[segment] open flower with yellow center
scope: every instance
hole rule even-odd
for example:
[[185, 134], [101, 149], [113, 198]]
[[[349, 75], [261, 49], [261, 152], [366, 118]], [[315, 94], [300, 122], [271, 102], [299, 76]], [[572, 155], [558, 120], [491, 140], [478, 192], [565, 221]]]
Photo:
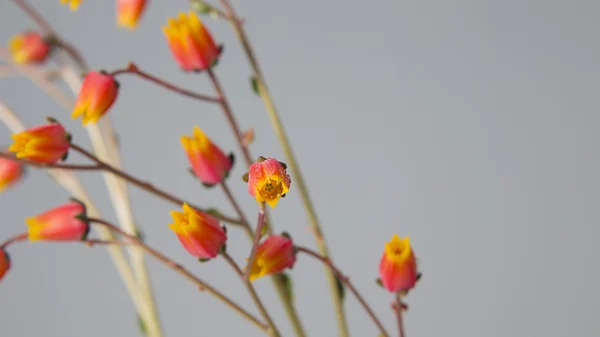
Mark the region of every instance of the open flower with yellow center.
[[78, 201], [73, 201], [58, 207], [54, 208], [34, 217], [27, 218], [25, 221], [28, 227], [29, 241], [36, 241], [41, 240], [48, 241], [67, 241], [84, 240], [88, 234], [90, 226], [87, 219], [85, 206]]
[[250, 166], [248, 173], [248, 188], [249, 194], [253, 196], [259, 202], [265, 202], [273, 208], [276, 206], [280, 198], [285, 196], [288, 192], [291, 184], [291, 179], [286, 170], [286, 165], [273, 158], [266, 158], [260, 157], [258, 161]]
[[204, 184], [210, 186], [220, 183], [229, 173], [233, 164], [233, 157], [225, 155], [220, 148], [213, 144], [200, 128], [196, 126], [191, 137], [185, 136], [181, 136], [181, 142], [191, 165], [193, 171], [197, 178]]
[[409, 236], [402, 239], [397, 235], [394, 235], [391, 241], [385, 245], [385, 250], [381, 259], [379, 269], [380, 278], [383, 286], [391, 292], [395, 293], [408, 290], [414, 287], [418, 277], [416, 261], [410, 243]]
[[64, 5], [68, 3], [70, 10], [73, 11], [77, 10], [80, 4], [83, 0], [60, 0], [60, 2], [63, 6]]
[[0, 192], [1, 192], [17, 182], [22, 176], [24, 171], [23, 165], [18, 161], [0, 157]]
[[145, 9], [148, 2], [147, 0], [117, 0], [117, 25], [130, 29], [134, 29], [137, 25], [139, 20]]
[[177, 18], [169, 18], [167, 25], [163, 26], [163, 31], [167, 39], [169, 47], [175, 59], [184, 70], [189, 71], [198, 71], [206, 69], [212, 66], [216, 63], [221, 52], [221, 48], [216, 45], [210, 33], [205, 27], [195, 12], [191, 12], [187, 15], [180, 12]]
[[8, 149], [11, 152], [15, 152], [17, 158], [25, 158], [33, 161], [45, 163], [54, 163], [61, 159], [65, 158], [68, 152], [70, 145], [70, 136], [65, 130], [61, 124], [57, 123], [52, 123], [32, 128], [12, 135], [14, 142]]
[[171, 215], [173, 219], [173, 223], [168, 226], [177, 236], [184, 248], [193, 256], [202, 259], [208, 259], [213, 258], [218, 255], [227, 238], [226, 233], [223, 228], [219, 226], [218, 220], [208, 214], [197, 211], [185, 203], [182, 208], [183, 212], [172, 211]]
[[20, 34], [19, 34], [12, 37], [9, 42], [9, 48], [13, 61], [18, 64], [36, 64], [44, 62], [50, 54], [52, 48], [49, 42], [36, 32], [25, 32]]
[[292, 268], [296, 260], [296, 255], [293, 243], [291, 239], [285, 236], [277, 235], [271, 235], [260, 244], [257, 248], [255, 259], [253, 264], [250, 268], [249, 275], [249, 279], [252, 281], [267, 275], [280, 272], [287, 268]]
[[117, 98], [119, 86], [114, 77], [108, 74], [101, 72], [90, 71], [86, 76], [83, 82], [72, 113], [71, 118], [75, 119], [82, 116], [82, 124], [85, 125], [90, 122], [95, 123], [104, 115], [113, 104]]

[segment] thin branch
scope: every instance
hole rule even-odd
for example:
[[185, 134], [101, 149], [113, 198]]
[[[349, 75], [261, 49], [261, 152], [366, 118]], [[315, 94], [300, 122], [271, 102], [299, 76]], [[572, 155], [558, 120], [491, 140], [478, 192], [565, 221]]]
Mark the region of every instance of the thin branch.
[[394, 302], [392, 304], [392, 308], [396, 315], [398, 328], [399, 336], [400, 337], [405, 337], [405, 332], [403, 322], [402, 312], [404, 308], [404, 306], [401, 300], [401, 296], [400, 294], [396, 294]]
[[220, 104], [230, 126], [235, 135], [237, 141], [243, 154], [246, 163], [248, 168], [253, 162], [248, 149], [245, 145], [244, 136], [237, 122], [220, 83], [217, 76], [211, 68], [209, 68], [206, 70], [213, 85], [218, 97], [220, 101]]
[[182, 88], [170, 83], [163, 80], [151, 74], [141, 70], [134, 62], [130, 62], [126, 68], [118, 69], [110, 73], [110, 75], [115, 76], [122, 74], [131, 74], [136, 75], [146, 80], [154, 83], [160, 86], [184, 96], [190, 97], [199, 100], [211, 103], [219, 103], [222, 101], [218, 98], [212, 97], [211, 96], [193, 92]]
[[376, 325], [379, 329], [382, 335], [386, 337], [389, 337], [389, 333], [388, 333], [383, 325], [374, 312], [370, 307], [363, 297], [354, 286], [350, 280], [337, 268], [329, 258], [325, 257], [314, 251], [310, 249], [304, 247], [300, 247], [296, 247], [297, 252], [300, 252], [308, 255], [318, 260], [334, 272], [342, 283], [352, 292]]
[[244, 276], [244, 273], [239, 266], [233, 259], [232, 257], [225, 252], [221, 254], [226, 261], [236, 272], [242, 281], [245, 285], [255, 304], [261, 313], [261, 314], [269, 326], [271, 331], [270, 330], [270, 335], [274, 337], [279, 337], [281, 335], [276, 326], [259, 297], [251, 282]]
[[[184, 203], [188, 203], [191, 207], [203, 212], [208, 213], [208, 210], [202, 208], [194, 205], [182, 199], [180, 199], [162, 190], [147, 182], [145, 182], [127, 173], [112, 166], [101, 160], [93, 154], [78, 145], [72, 143], [70, 147], [81, 154], [99, 165], [102, 169], [111, 173], [150, 193], [169, 201], [180, 206]], [[219, 214], [215, 215], [215, 217], [225, 222], [235, 225], [240, 225], [240, 220], [229, 217]]]
[[153, 248], [146, 244], [138, 238], [125, 232], [119, 227], [101, 219], [90, 218], [89, 221], [107, 228], [114, 232], [119, 234], [128, 240], [131, 244], [136, 245], [171, 269], [180, 274], [193, 283], [200, 289], [206, 291], [227, 305], [235, 311], [251, 322], [260, 329], [268, 333], [269, 328], [252, 315], [242, 308], [236, 303], [214, 288], [204, 281], [197, 277], [182, 266]]
[[259, 208], [257, 224], [254, 236], [254, 240], [248, 260], [248, 266], [246, 272], [245, 278], [248, 280], [250, 276], [250, 270], [251, 270], [255, 260], [257, 250], [261, 236], [264, 223], [265, 207], [264, 202], [259, 203]]
[[24, 233], [19, 234], [12, 237], [6, 240], [2, 243], [0, 245], [0, 251], [4, 250], [4, 249], [8, 248], [8, 246], [16, 242], [18, 242], [26, 240], [28, 237], [28, 232], [24, 232]]
[[[226, 12], [233, 29], [250, 63], [257, 85], [259, 94], [263, 101], [274, 130], [285, 154], [286, 162], [290, 168], [298, 191], [303, 203], [320, 253], [325, 256], [329, 256], [329, 250], [317, 214], [293, 151], [289, 140], [267, 86], [265, 78], [248, 37], [243, 27], [239, 22], [238, 17], [229, 0], [220, 0]], [[326, 273], [335, 310], [341, 337], [349, 337], [347, 320], [339, 293], [337, 291], [337, 285], [334, 274], [328, 269]]]
[[88, 171], [92, 171], [103, 170], [104, 168], [99, 165], [88, 165], [66, 164], [54, 164], [42, 163], [29, 160], [15, 157], [12, 153], [4, 152], [0, 152], [0, 158], [8, 159], [22, 163], [26, 165], [44, 169], [63, 169], [67, 170]]
[[253, 232], [247, 219], [239, 204], [233, 195], [227, 184], [224, 179], [220, 184], [224, 193], [234, 208], [239, 217], [241, 221], [241, 225], [250, 239], [253, 240], [254, 236]]

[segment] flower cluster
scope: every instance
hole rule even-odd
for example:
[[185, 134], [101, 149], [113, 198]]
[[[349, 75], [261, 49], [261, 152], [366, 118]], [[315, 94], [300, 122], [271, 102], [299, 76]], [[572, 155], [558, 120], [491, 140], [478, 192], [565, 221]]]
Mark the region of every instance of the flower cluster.
[[[164, 227], [171, 230], [181, 245], [193, 258], [203, 262], [215, 259], [224, 260], [233, 266], [248, 288], [266, 323], [258, 322], [267, 332], [274, 331], [273, 336], [279, 334], [254, 290], [253, 282], [266, 276], [272, 275], [288, 308], [292, 307], [288, 271], [293, 268], [300, 254], [312, 256], [329, 267], [335, 295], [341, 300], [341, 292], [345, 286], [352, 290], [370, 315], [375, 315], [351, 284], [349, 277], [344, 276], [327, 254], [326, 247], [318, 253], [299, 245], [286, 233], [274, 234], [271, 221], [267, 215], [290, 193], [292, 182], [286, 163], [272, 157], [260, 157], [254, 162], [250, 158], [247, 139], [236, 124], [213, 69], [221, 56], [223, 48], [216, 44], [210, 32], [194, 11], [169, 18], [162, 28], [170, 51], [180, 70], [206, 75], [212, 81], [218, 96], [214, 98], [190, 92], [141, 71], [132, 62], [128, 68], [109, 72], [102, 70], [86, 70], [71, 113], [71, 119], [81, 118], [82, 126], [96, 123], [110, 111], [119, 96], [120, 87], [117, 77], [123, 73], [132, 73], [172, 91], [212, 102], [222, 107], [235, 133], [245, 161], [244, 188], [248, 193], [247, 199], [258, 206], [258, 218], [256, 226], [248, 220], [228, 186], [230, 174], [234, 167], [234, 155], [226, 153], [200, 127], [194, 126], [191, 134], [180, 136], [182, 162], [187, 159], [195, 178], [206, 187], [220, 186], [237, 213], [237, 218], [225, 216], [218, 210], [198, 207], [125, 172], [115, 164], [114, 155], [96, 156], [74, 143], [69, 132], [55, 119], [49, 118], [48, 123], [13, 133], [11, 146], [0, 157], [0, 192], [14, 185], [23, 177], [23, 166], [28, 165], [50, 169], [81, 169], [102, 170], [175, 204], [182, 209], [170, 213], [172, 222]], [[7, 248], [16, 241], [81, 241], [89, 245], [103, 244], [136, 245], [201, 287], [207, 287], [204, 282], [182, 267], [147, 245], [138, 233], [122, 230], [104, 220], [88, 217], [85, 203], [72, 198], [71, 201], [25, 219], [27, 231], [0, 244], [0, 281], [12, 267]], [[385, 246], [379, 264], [379, 284], [394, 295], [399, 315], [404, 305], [401, 300], [416, 284], [420, 277], [415, 256], [409, 237], [402, 238], [395, 234]], [[56, 36], [43, 37], [41, 33], [28, 31], [14, 36], [8, 43], [13, 62], [19, 64], [41, 64], [53, 55], [52, 51], [61, 48], [68, 51], [61, 39]], [[246, 231], [251, 240], [246, 266], [239, 267], [226, 250], [231, 234], [225, 224], [235, 225]], [[146, 0], [117, 0], [117, 24], [128, 29], [136, 28], [148, 4]], [[88, 235], [93, 224], [103, 226], [119, 239], [109, 240], [89, 239]], [[63, 164], [70, 150], [77, 151], [95, 165]], [[285, 147], [292, 173], [299, 174], [289, 147]], [[82, 0], [59, 0], [73, 10], [77, 10]], [[318, 224], [313, 226], [319, 244], [324, 248], [324, 240]], [[294, 175], [294, 188], [305, 188], [303, 180]], [[226, 17], [240, 29], [241, 24], [232, 12]], [[383, 335], [388, 335], [377, 318], [373, 317]], [[307, 212], [315, 212], [308, 201]], [[262, 79], [254, 79], [256, 86], [260, 85]], [[302, 222], [297, 219], [286, 219], [291, 222]], [[303, 190], [302, 197], [309, 198]], [[228, 298], [228, 305], [235, 307]]]

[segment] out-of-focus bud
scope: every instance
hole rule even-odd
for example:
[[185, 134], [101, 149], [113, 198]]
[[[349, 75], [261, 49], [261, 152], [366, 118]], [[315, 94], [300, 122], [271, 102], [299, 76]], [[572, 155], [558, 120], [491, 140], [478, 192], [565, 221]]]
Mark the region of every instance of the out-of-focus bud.
[[0, 249], [0, 282], [6, 274], [10, 268], [11, 264], [10, 258], [8, 254], [4, 249]]
[[133, 29], [137, 27], [139, 20], [143, 13], [149, 1], [147, 0], [117, 0], [117, 24], [122, 27]]
[[37, 32], [26, 32], [19, 34], [12, 37], [9, 42], [9, 48], [13, 61], [18, 64], [35, 64], [42, 63], [47, 59], [51, 52], [52, 48], [51, 44]]
[[110, 75], [103, 72], [99, 72], [91, 71], [86, 75], [76, 101], [71, 118], [75, 119], [82, 116], [82, 124], [85, 125], [90, 122], [95, 123], [104, 115], [113, 104], [117, 98], [119, 85], [117, 81]]
[[71, 11], [76, 11], [83, 0], [60, 0], [60, 3], [63, 5], [68, 4]]
[[9, 187], [14, 184], [23, 176], [24, 168], [22, 164], [15, 160], [0, 157], [0, 192], [4, 191]]
[[222, 152], [220, 148], [213, 144], [200, 128], [196, 126], [191, 137], [185, 136], [181, 136], [181, 141], [190, 163], [193, 171], [197, 178], [204, 184], [210, 186], [220, 183], [229, 173], [232, 167], [232, 156], [227, 156]]
[[195, 12], [191, 12], [187, 15], [184, 13], [180, 13], [177, 18], [169, 18], [167, 25], [163, 26], [163, 30], [168, 42], [172, 54], [183, 70], [190, 71], [201, 71], [213, 66], [216, 63], [221, 52], [221, 48], [216, 45], [210, 33], [205, 27]]

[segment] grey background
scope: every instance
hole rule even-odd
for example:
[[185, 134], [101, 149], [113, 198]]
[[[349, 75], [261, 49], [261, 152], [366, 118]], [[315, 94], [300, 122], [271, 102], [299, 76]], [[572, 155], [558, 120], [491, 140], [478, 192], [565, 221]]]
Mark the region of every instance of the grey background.
[[[384, 1], [233, 1], [237, 9], [248, 21], [247, 29], [256, 48], [308, 182], [334, 256], [393, 332], [396, 326], [389, 308], [390, 296], [374, 284], [384, 243], [395, 233], [410, 235], [425, 278], [407, 299], [410, 309], [405, 318], [408, 336], [600, 336], [600, 284], [598, 236], [599, 207], [598, 113], [600, 5], [597, 1]], [[0, 285], [0, 329], [5, 337], [138, 336], [134, 309], [104, 249], [41, 243], [19, 245], [10, 250], [15, 266]], [[120, 134], [126, 169], [183, 197], [233, 213], [218, 190], [206, 191], [185, 173], [188, 165], [177, 138], [191, 132], [194, 123], [204, 128], [213, 140], [227, 150], [237, 150], [220, 109], [169, 93], [133, 77], [123, 77], [121, 94], [110, 114]], [[115, 69], [134, 59], [143, 69], [190, 88], [211, 92], [206, 77], [179, 73], [160, 30], [167, 17], [187, 8], [187, 1], [153, 1], [137, 32], [127, 32], [114, 28], [114, 1], [85, 1], [75, 15], [52, 0], [32, 1], [66, 38], [79, 46], [94, 68]], [[166, 336], [261, 336], [258, 331], [208, 295], [199, 293], [180, 277], [150, 259], [149, 264]], [[231, 30], [224, 22], [206, 20], [216, 39], [227, 46], [217, 69], [242, 126], [257, 129], [253, 154], [283, 158], [260, 100], [248, 89], [249, 68]], [[150, 244], [167, 253], [255, 311], [239, 281], [219, 260], [201, 266], [188, 256], [167, 227], [173, 206], [132, 187], [133, 208]], [[0, 196], [1, 238], [24, 230], [23, 218], [62, 203], [68, 196], [41, 171], [32, 171], [21, 185]], [[331, 304], [321, 266], [301, 257], [293, 271], [297, 306], [311, 336], [336, 337]], [[78, 143], [89, 147], [87, 136], [78, 122], [25, 79], [0, 79], [0, 98], [19, 112], [28, 126], [39, 125], [48, 114], [59, 118], [72, 130]], [[274, 212], [277, 229], [290, 231], [299, 244], [314, 246], [297, 192], [293, 190]], [[34, 25], [6, 0], [0, 6], [0, 40], [7, 41], [12, 34]], [[346, 301], [352, 336], [375, 336], [377, 331], [353, 297]], [[101, 176], [95, 172], [80, 175], [107, 219], [115, 220]], [[255, 282], [286, 337], [292, 334], [268, 279]], [[237, 164], [230, 180], [246, 211], [254, 215], [254, 205], [238, 178], [245, 170]], [[250, 247], [242, 233], [231, 230], [229, 246], [233, 256], [242, 260]], [[1, 127], [0, 143], [10, 142], [9, 132]]]

